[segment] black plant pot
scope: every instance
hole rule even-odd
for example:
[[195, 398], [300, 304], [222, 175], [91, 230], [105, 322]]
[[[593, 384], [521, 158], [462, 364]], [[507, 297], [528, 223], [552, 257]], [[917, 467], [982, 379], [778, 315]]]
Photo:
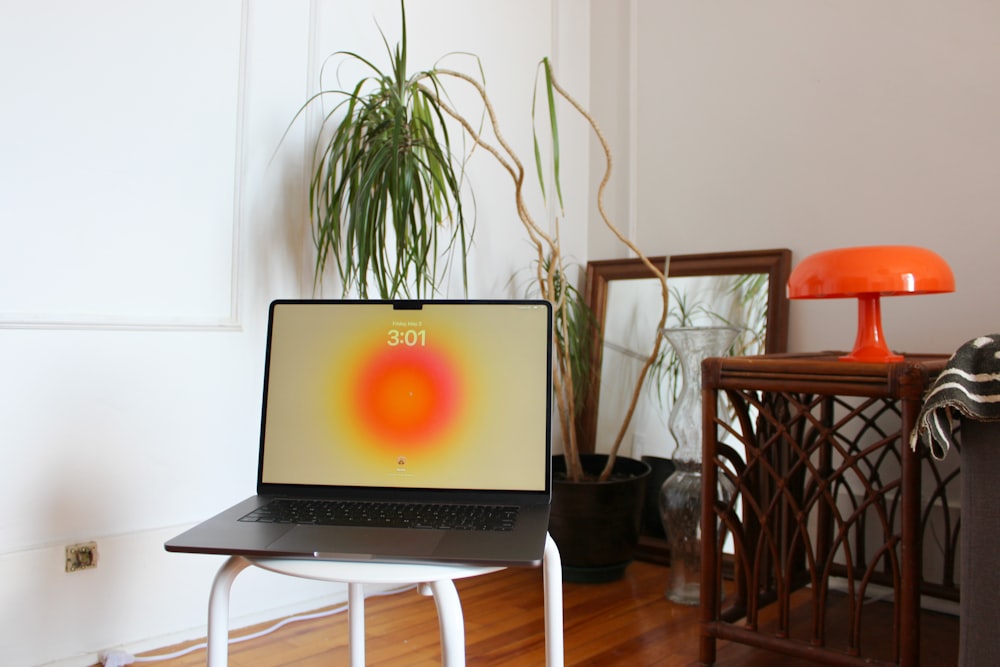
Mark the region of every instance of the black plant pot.
[[[560, 455], [553, 457], [553, 495], [549, 531], [560, 551], [564, 580], [577, 583], [598, 583], [620, 579], [631, 561], [639, 538], [641, 515], [645, 494], [645, 485], [651, 469], [645, 462], [618, 456], [616, 460], [611, 479], [605, 482], [588, 481], [572, 482], [567, 480], [565, 458]], [[602, 471], [609, 457], [602, 454], [581, 455], [584, 470], [595, 477]]]

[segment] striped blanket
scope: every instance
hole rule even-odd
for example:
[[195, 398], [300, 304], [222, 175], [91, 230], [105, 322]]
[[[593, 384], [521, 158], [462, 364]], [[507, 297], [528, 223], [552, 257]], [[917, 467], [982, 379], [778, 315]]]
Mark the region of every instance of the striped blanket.
[[929, 389], [912, 435], [910, 445], [915, 448], [918, 440], [922, 438], [931, 449], [932, 455], [938, 459], [943, 459], [951, 445], [955, 409], [964, 417], [984, 421], [1000, 421], [1000, 334], [991, 334], [968, 341], [955, 352]]

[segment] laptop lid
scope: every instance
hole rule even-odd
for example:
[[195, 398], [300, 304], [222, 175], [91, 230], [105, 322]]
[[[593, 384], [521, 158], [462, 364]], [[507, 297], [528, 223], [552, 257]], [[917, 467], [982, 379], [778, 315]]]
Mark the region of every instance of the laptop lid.
[[278, 300], [270, 306], [257, 492], [263, 495], [356, 496], [379, 495], [405, 499], [425, 496], [513, 494], [547, 501], [550, 495], [552, 314], [550, 303], [538, 300], [442, 301]]

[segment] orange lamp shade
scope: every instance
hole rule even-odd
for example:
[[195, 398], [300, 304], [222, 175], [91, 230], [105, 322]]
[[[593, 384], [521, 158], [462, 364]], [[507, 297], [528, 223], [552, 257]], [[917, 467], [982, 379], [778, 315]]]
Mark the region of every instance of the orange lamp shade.
[[886, 344], [881, 322], [880, 297], [889, 296], [951, 292], [955, 289], [954, 276], [948, 264], [937, 254], [927, 249], [911, 246], [886, 245], [857, 247], [828, 250], [809, 256], [795, 267], [788, 280], [788, 296], [793, 299], [810, 298], [858, 298], [858, 334], [852, 352], [840, 359], [845, 361], [888, 362], [902, 360], [902, 355], [892, 353]]

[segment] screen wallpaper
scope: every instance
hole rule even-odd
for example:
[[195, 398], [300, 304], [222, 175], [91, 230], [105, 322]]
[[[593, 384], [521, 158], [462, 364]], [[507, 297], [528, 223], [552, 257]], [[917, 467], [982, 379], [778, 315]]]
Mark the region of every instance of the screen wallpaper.
[[268, 483], [439, 488], [545, 490], [549, 397], [547, 374], [549, 308], [539, 303], [471, 304], [425, 304], [421, 310], [394, 310], [391, 304], [310, 302], [275, 303], [272, 326], [264, 436], [263, 481]]

